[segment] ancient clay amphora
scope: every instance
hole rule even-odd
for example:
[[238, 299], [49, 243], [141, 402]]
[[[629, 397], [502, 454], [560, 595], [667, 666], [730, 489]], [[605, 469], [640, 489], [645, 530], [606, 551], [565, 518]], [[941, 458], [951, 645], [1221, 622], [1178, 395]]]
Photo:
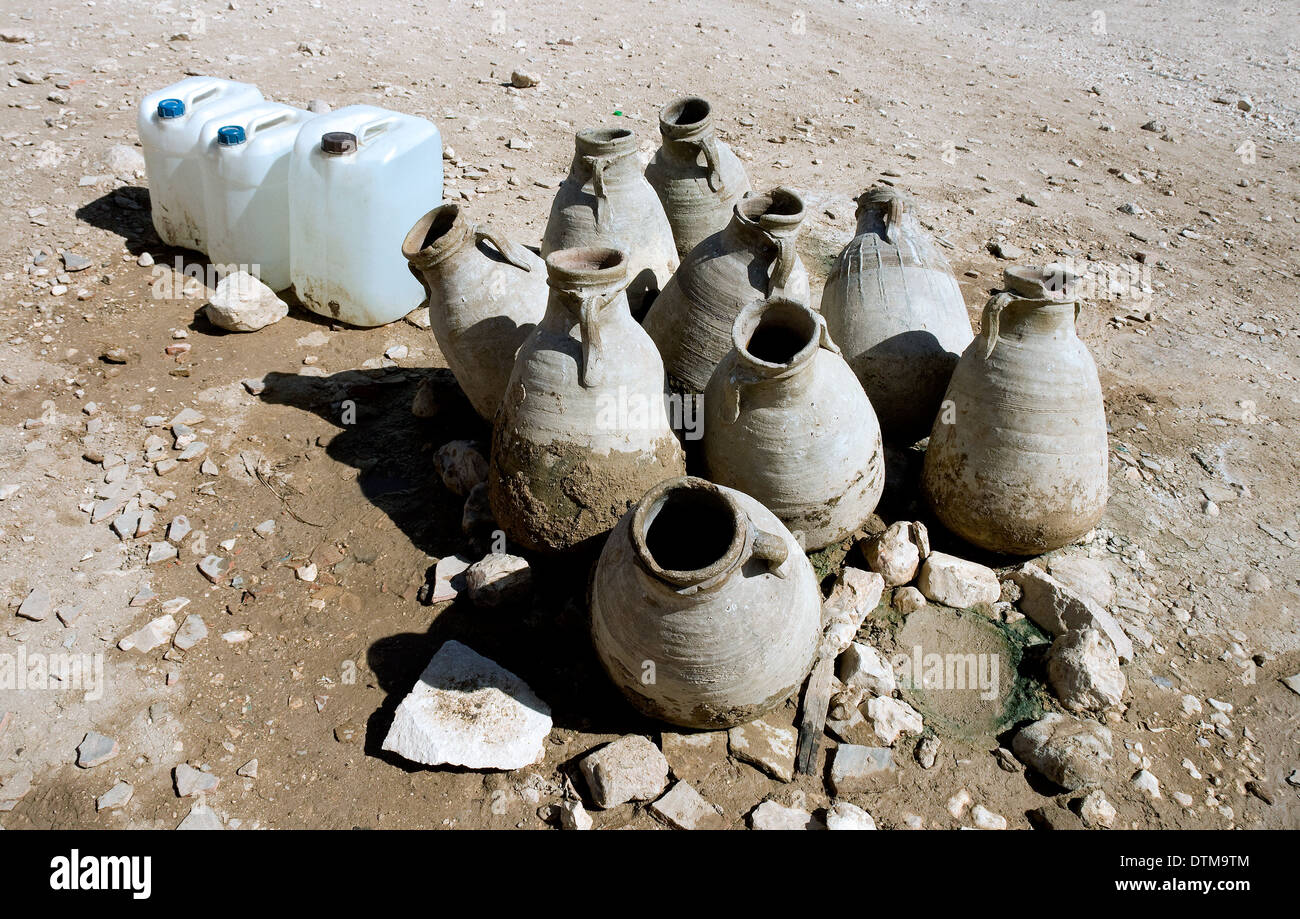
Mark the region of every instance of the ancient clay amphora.
[[750, 190], [750, 184], [742, 164], [728, 146], [715, 138], [710, 104], [702, 98], [686, 97], [671, 102], [660, 111], [659, 121], [663, 144], [645, 170], [646, 177], [659, 196], [671, 226], [678, 254], [684, 259], [701, 240], [726, 227], [735, 206]]
[[684, 454], [668, 422], [662, 361], [651, 340], [631, 316], [624, 291], [628, 283], [628, 255], [621, 250], [592, 247], [556, 251], [546, 259], [551, 293], [544, 316], [521, 347], [494, 426], [489, 475], [489, 499], [495, 517], [508, 536], [528, 550], [558, 551], [581, 546], [607, 533], [627, 509], [655, 482], [684, 472]]
[[779, 705], [800, 687], [811, 668], [821, 632], [821, 597], [814, 569], [786, 527], [757, 501], [740, 492], [691, 476], [658, 483], [621, 519], [603, 547], [590, 590], [593, 641], [598, 656], [611, 679], [636, 708], [654, 718], [689, 728], [721, 729], [752, 720]]
[[514, 366], [516, 352], [545, 312], [548, 295], [545, 264], [538, 255], [483, 226], [473, 224], [457, 203], [446, 203], [423, 216], [408, 233], [402, 247], [412, 273], [426, 288], [431, 327], [444, 358], [475, 410], [488, 421], [493, 420]]
[[840, 254], [822, 292], [821, 307], [833, 340], [839, 345], [875, 407], [886, 441], [910, 444], [928, 432], [960, 354], [974, 338], [961, 291], [946, 260], [911, 212], [910, 200], [889, 186], [877, 186], [859, 197], [857, 234]]
[[575, 136], [576, 151], [568, 176], [562, 183], [553, 202], [541, 247], [543, 257], [561, 249], [592, 246], [623, 249], [629, 256], [627, 297], [634, 316], [640, 318], [668, 281], [679, 262], [670, 225], [658, 197], [641, 171], [635, 135], [626, 128], [585, 129]]
[[716, 369], [704, 395], [703, 448], [709, 479], [751, 495], [779, 517], [809, 551], [840, 541], [857, 530], [875, 510], [884, 486], [884, 464], [880, 430], [870, 401], [828, 334], [823, 319], [806, 305], [781, 298], [755, 302], [742, 310], [733, 327], [733, 348]]
[[1070, 287], [1078, 280], [1059, 268], [1007, 268], [1005, 274], [1006, 291], [995, 294], [985, 305], [981, 332], [960, 358], [934, 423], [924, 463], [923, 488], [931, 508], [946, 527], [970, 543], [992, 551], [1019, 555], [1038, 554], [1063, 546], [1086, 534], [1101, 519], [1107, 499], [1107, 436], [1103, 400], [1096, 364], [1075, 331], [1079, 305]]
[[798, 193], [783, 187], [761, 195], [749, 195], [734, 206], [732, 217], [726, 228], [706, 238], [691, 251], [647, 315], [644, 324], [664, 358], [671, 389], [684, 393], [702, 393], [714, 369], [732, 347], [732, 327], [741, 310], [755, 299], [782, 296], [805, 303], [809, 301], [808, 275], [794, 248], [805, 214], [804, 203]]

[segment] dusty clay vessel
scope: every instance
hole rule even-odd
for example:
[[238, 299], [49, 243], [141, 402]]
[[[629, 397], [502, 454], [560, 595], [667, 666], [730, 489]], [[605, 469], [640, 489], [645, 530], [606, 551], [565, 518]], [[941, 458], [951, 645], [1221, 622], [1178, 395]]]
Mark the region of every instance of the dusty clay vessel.
[[412, 273], [424, 286], [427, 296], [431, 327], [445, 360], [476, 411], [491, 422], [513, 370], [516, 352], [545, 312], [548, 294], [544, 261], [531, 251], [468, 219], [458, 204], [446, 203], [423, 216], [409, 232], [401, 248]]
[[1006, 268], [1006, 292], [995, 294], [985, 306], [981, 333], [960, 358], [932, 431], [924, 464], [923, 487], [929, 504], [943, 524], [967, 541], [988, 550], [1019, 555], [1037, 554], [1060, 547], [1086, 534], [1101, 518], [1107, 499], [1107, 435], [1102, 393], [1095, 363], [1075, 330], [1078, 305], [1069, 287], [1078, 279], [1050, 268]]
[[521, 348], [495, 423], [489, 471], [489, 498], [493, 514], [508, 536], [524, 547], [538, 551], [557, 551], [577, 547], [607, 532], [653, 483], [684, 472], [684, 454], [670, 427], [666, 407], [662, 361], [648, 336], [631, 317], [625, 294], [628, 254], [616, 249], [582, 248], [557, 251], [546, 259], [551, 291], [545, 314]]
[[702, 98], [686, 97], [671, 102], [660, 111], [659, 120], [663, 143], [646, 169], [645, 176], [660, 198], [671, 226], [678, 254], [684, 258], [703, 239], [723, 229], [729, 221], [735, 205], [750, 191], [750, 184], [742, 164], [726, 144], [715, 139], [710, 104]]
[[974, 337], [960, 288], [945, 258], [911, 213], [909, 199], [888, 186], [876, 186], [859, 197], [856, 237], [844, 248], [828, 278], [820, 302], [832, 339], [839, 345], [875, 407], [886, 441], [911, 443], [928, 433], [960, 354]]
[[697, 478], [684, 476], [657, 484], [618, 523], [602, 551], [591, 586], [592, 633], [596, 652], [609, 676], [635, 707], [652, 717], [685, 727], [719, 729], [749, 721], [776, 707], [800, 687], [811, 668], [821, 631], [821, 597], [814, 570], [793, 537], [773, 514], [748, 495]]
[[857, 530], [876, 508], [884, 486], [884, 464], [880, 430], [872, 406], [854, 375], [827, 334], [823, 319], [804, 304], [782, 298], [753, 302], [742, 311], [733, 327], [733, 348], [716, 369], [705, 392], [703, 450], [710, 480], [743, 491], [775, 513], [809, 551], [837, 542]]
[[541, 247], [543, 257], [561, 249], [596, 246], [623, 249], [629, 255], [627, 298], [634, 316], [640, 317], [667, 283], [679, 262], [669, 222], [658, 197], [640, 171], [635, 135], [624, 127], [581, 130], [575, 137], [576, 150], [567, 179], [563, 181], [552, 204]]
[[732, 346], [732, 327], [739, 312], [755, 299], [782, 295], [806, 304], [810, 298], [807, 272], [795, 251], [795, 241], [806, 213], [800, 195], [787, 188], [778, 188], [764, 195], [749, 195], [735, 205], [732, 218], [725, 229], [706, 238], [690, 252], [643, 322], [664, 358], [672, 390], [687, 393], [702, 393], [713, 371]]

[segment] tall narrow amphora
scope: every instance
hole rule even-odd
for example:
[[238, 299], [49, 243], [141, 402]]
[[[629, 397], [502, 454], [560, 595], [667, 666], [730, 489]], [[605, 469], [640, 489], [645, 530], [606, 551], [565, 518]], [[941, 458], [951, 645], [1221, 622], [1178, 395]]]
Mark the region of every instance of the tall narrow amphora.
[[551, 291], [544, 316], [521, 348], [494, 425], [489, 477], [489, 498], [495, 518], [511, 539], [535, 551], [560, 551], [588, 544], [608, 532], [652, 484], [684, 472], [684, 454], [669, 424], [662, 362], [652, 341], [631, 317], [625, 292], [628, 282], [628, 253], [616, 249], [588, 247], [555, 251], [546, 260]]
[[1078, 278], [1050, 265], [1046, 268], [1013, 267], [1005, 270], [1005, 291], [995, 294], [985, 305], [981, 333], [960, 358], [934, 423], [924, 464], [923, 488], [929, 504], [942, 523], [967, 542], [992, 551], [1021, 555], [1039, 554], [1065, 545], [1086, 534], [1101, 518], [1107, 501], [1107, 433], [1102, 393], [1095, 362], [1075, 331], [1079, 306], [1074, 291]]

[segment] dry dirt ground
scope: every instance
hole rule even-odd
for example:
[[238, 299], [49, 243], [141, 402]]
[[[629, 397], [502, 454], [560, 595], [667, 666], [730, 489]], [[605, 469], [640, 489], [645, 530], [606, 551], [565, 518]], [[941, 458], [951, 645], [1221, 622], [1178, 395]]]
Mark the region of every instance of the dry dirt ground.
[[[461, 500], [442, 487], [429, 459], [446, 440], [487, 437], [445, 370], [433, 372], [438, 414], [419, 420], [409, 410], [418, 382], [443, 363], [429, 332], [408, 321], [369, 331], [338, 327], [300, 311], [255, 335], [222, 335], [200, 316], [204, 292], [158, 298], [178, 256], [152, 234], [143, 176], [117, 176], [104, 154], [135, 139], [135, 106], [143, 95], [192, 73], [242, 78], [282, 102], [375, 103], [435, 119], [452, 149], [447, 194], [522, 242], [536, 244], [578, 128], [621, 119], [653, 150], [658, 107], [683, 93], [709, 97], [723, 138], [743, 157], [756, 189], [790, 184], [811, 202], [801, 250], [818, 287], [853, 226], [853, 196], [882, 178], [908, 190], [957, 271], [974, 321], [1002, 268], [989, 243], [1020, 247], [1030, 263], [1066, 259], [1137, 271], [1138, 287], [1086, 303], [1080, 329], [1100, 368], [1112, 432], [1112, 498], [1101, 529], [1081, 548], [1115, 575], [1115, 611], [1135, 640], [1128, 710], [1112, 724], [1120, 768], [1106, 791], [1124, 827], [1298, 827], [1300, 790], [1286, 781], [1300, 765], [1300, 697], [1278, 681], [1300, 670], [1298, 464], [1300, 320], [1296, 306], [1300, 7], [1290, 3], [878, 2], [432, 2], [164, 2], [17, 0], [1, 12], [4, 116], [0, 195], [0, 486], [0, 575], [3, 654], [102, 654], [104, 688], [0, 689], [0, 823], [5, 827], [176, 827], [192, 808], [173, 791], [172, 767], [188, 761], [220, 778], [204, 802], [227, 827], [541, 827], [553, 824], [559, 784], [583, 753], [618, 735], [661, 731], [629, 710], [600, 673], [586, 635], [582, 564], [538, 563], [539, 592], [530, 610], [506, 612], [420, 605], [415, 594], [437, 557], [460, 550]], [[416, 768], [379, 751], [392, 712], [436, 647], [453, 635], [527, 679], [556, 715], [543, 763], [513, 775]], [[1034, 776], [998, 768], [995, 739], [934, 720], [944, 742], [935, 768], [923, 771], [901, 740], [897, 788], [854, 798], [882, 827], [970, 825], [943, 808], [960, 787], [1018, 828], [1057, 793]], [[817, 810], [829, 802], [822, 774], [784, 784], [725, 754], [677, 767], [737, 828], [764, 798]], [[84, 455], [122, 459], [160, 504], [153, 535], [125, 541], [81, 509], [114, 473]], [[160, 478], [142, 460], [147, 416], [171, 417], [196, 407], [216, 475], [188, 463]], [[121, 652], [115, 643], [181, 596], [211, 631], [192, 651]], [[177, 514], [194, 527], [177, 560], [146, 566], [146, 547]], [[119, 755], [90, 769], [74, 763], [88, 730], [116, 739]], [[195, 567], [205, 553], [227, 556], [241, 588], [211, 586]], [[593, 812], [598, 827], [658, 826], [640, 805]], [[907, 479], [892, 482], [886, 520], [919, 515]], [[33, 588], [49, 590], [52, 613], [41, 622], [14, 615]], [[122, 780], [135, 789], [127, 806], [97, 812], [94, 799]], [[866, 633], [883, 644], [907, 639], [881, 613]], [[1157, 799], [1128, 782], [1145, 765], [1161, 782]], [[520, 91], [507, 85], [516, 66], [540, 75], [542, 85]], [[62, 252], [88, 257], [91, 267], [65, 275]], [[294, 578], [308, 558], [320, 566], [314, 584]], [[397, 364], [380, 356], [397, 343], [410, 350]], [[1203, 714], [1184, 713], [1184, 694], [1203, 702]], [[267, 518], [278, 524], [269, 539], [251, 531]], [[167, 355], [182, 330], [191, 351]], [[267, 377], [260, 397], [240, 382]], [[235, 771], [256, 757], [256, 779]]]

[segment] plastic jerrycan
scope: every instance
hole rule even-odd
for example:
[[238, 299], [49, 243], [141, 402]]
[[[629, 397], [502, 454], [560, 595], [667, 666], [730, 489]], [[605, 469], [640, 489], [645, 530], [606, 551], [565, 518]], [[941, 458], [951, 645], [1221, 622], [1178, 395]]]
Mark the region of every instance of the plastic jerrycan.
[[315, 313], [356, 326], [372, 327], [395, 321], [419, 306], [426, 296], [422, 285], [411, 273], [400, 248], [409, 229], [422, 216], [441, 202], [443, 183], [441, 138], [437, 127], [427, 120], [367, 105], [354, 105], [312, 119], [300, 130], [290, 165], [290, 252], [292, 280], [299, 302]]
[[154, 227], [165, 244], [205, 251], [201, 171], [201, 131], [208, 120], [240, 107], [262, 101], [262, 94], [254, 85], [210, 77], [190, 77], [145, 97], [138, 110], [138, 132], [144, 151]]
[[243, 270], [257, 277], [271, 289], [279, 291], [290, 286], [289, 162], [300, 127], [315, 116], [305, 110], [275, 102], [260, 102], [208, 120], [201, 133], [203, 201], [208, 256], [213, 265], [228, 266], [228, 271]]

